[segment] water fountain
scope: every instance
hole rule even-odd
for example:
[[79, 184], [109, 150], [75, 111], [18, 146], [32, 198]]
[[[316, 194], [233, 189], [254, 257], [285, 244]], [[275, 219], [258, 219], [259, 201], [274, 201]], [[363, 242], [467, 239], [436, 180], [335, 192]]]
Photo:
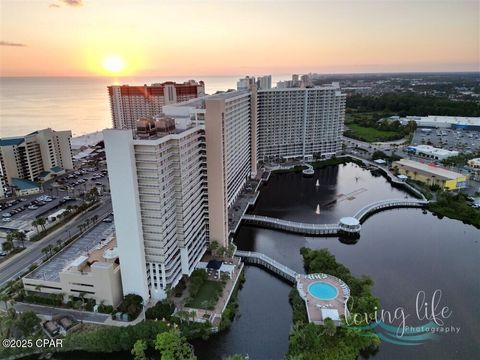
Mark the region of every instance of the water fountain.
[[318, 180], [317, 178], [315, 186], [318, 187], [320, 186], [319, 178]]
[[320, 206], [321, 205], [317, 204], [316, 213], [318, 216], [320, 213]]

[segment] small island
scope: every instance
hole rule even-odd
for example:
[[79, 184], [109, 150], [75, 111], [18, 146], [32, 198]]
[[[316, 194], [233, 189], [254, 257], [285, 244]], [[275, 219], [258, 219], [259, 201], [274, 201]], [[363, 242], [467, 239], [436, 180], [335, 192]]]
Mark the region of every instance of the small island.
[[[290, 294], [290, 300], [293, 310], [293, 321], [294, 325], [289, 338], [289, 348], [286, 358], [290, 360], [299, 359], [307, 360], [312, 359], [339, 359], [350, 360], [357, 359], [360, 352], [375, 351], [381, 342], [373, 330], [358, 332], [351, 326], [347, 326], [343, 315], [341, 324], [337, 327], [333, 320], [326, 318], [323, 325], [317, 325], [308, 321], [305, 303], [295, 287]], [[325, 273], [343, 280], [348, 286], [350, 290], [350, 296], [355, 299], [349, 311], [351, 317], [354, 313], [373, 313], [380, 305], [379, 300], [370, 293], [374, 282], [368, 277], [355, 278], [351, 273], [349, 269], [336, 261], [335, 257], [326, 249], [314, 250], [303, 247], [300, 252], [304, 260], [305, 273]]]

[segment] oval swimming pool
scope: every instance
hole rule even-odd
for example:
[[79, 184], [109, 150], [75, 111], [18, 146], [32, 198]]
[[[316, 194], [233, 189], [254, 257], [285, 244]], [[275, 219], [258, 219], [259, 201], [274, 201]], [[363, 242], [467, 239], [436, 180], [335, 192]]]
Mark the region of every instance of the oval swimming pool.
[[317, 282], [310, 284], [308, 287], [308, 292], [314, 297], [320, 300], [330, 300], [336, 298], [338, 294], [338, 292], [337, 288], [330, 284], [325, 282]]

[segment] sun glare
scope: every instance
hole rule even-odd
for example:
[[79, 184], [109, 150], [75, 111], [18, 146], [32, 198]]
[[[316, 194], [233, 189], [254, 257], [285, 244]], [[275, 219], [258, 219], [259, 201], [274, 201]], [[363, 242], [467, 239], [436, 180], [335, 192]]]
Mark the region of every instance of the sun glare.
[[108, 72], [113, 74], [117, 74], [121, 72], [125, 69], [127, 65], [124, 59], [121, 57], [117, 55], [110, 55], [103, 60], [102, 65], [104, 69]]

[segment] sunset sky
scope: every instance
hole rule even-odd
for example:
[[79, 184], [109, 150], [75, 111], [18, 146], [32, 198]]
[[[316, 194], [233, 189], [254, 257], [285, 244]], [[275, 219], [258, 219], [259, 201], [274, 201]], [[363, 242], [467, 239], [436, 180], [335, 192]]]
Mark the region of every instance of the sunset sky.
[[0, 74], [4, 76], [60, 76], [107, 75], [112, 72], [134, 75], [196, 75], [277, 74], [315, 72], [477, 71], [480, 67], [480, 1], [391, 0], [347, 1], [217, 0], [0, 0]]

